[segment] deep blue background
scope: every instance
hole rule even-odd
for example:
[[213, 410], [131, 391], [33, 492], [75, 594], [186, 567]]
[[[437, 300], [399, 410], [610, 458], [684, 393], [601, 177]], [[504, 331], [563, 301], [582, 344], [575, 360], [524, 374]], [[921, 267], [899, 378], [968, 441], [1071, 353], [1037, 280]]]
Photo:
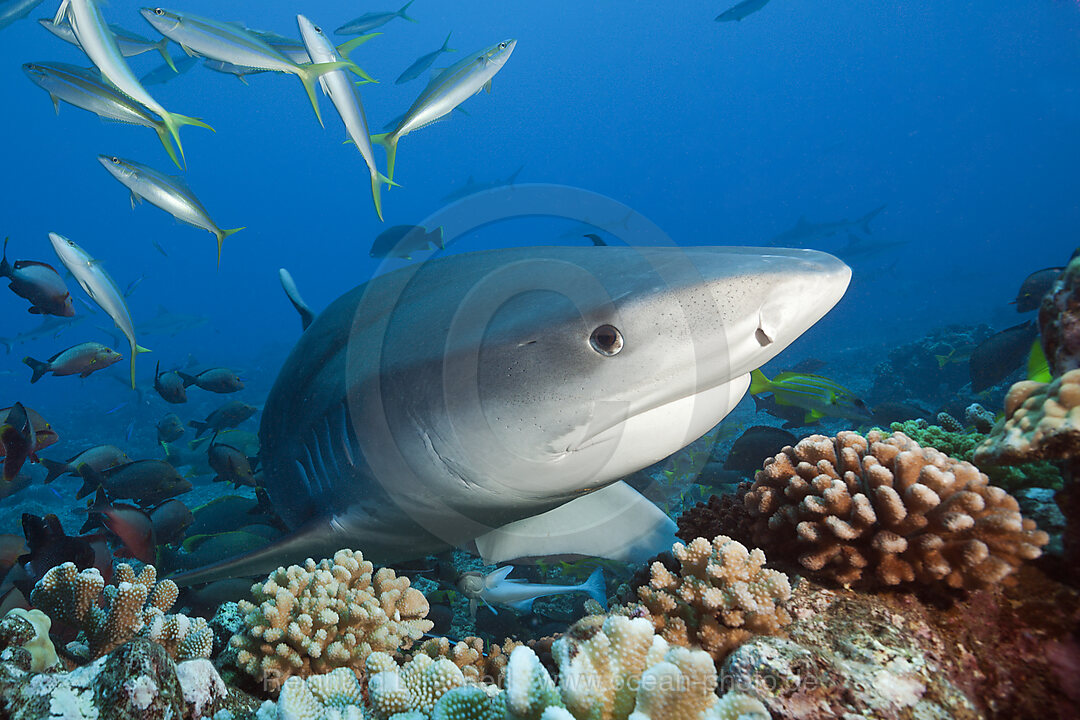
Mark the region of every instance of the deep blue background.
[[[385, 191], [386, 225], [416, 222], [440, 208], [440, 198], [473, 176], [479, 181], [502, 179], [524, 164], [521, 181], [577, 185], [631, 205], [682, 244], [759, 244], [792, 226], [801, 215], [814, 222], [852, 218], [887, 202], [870, 239], [908, 242], [901, 250], [857, 264], [849, 296], [800, 345], [821, 356], [862, 347], [869, 366], [891, 345], [949, 321], [1012, 325], [1018, 318], [1007, 303], [1028, 271], [1066, 261], [1080, 225], [1076, 172], [1080, 159], [1080, 13], [1073, 1], [894, 2], [777, 0], [739, 24], [712, 22], [726, 3], [418, 1], [409, 9], [417, 24], [395, 20], [352, 57], [382, 83], [361, 88], [370, 123], [377, 128], [407, 109], [427, 78], [396, 87], [393, 81], [416, 57], [438, 47], [452, 29], [451, 47], [472, 51], [513, 36], [520, 44], [488, 94], [471, 99], [453, 118], [402, 139], [396, 177], [403, 187]], [[380, 227], [370, 201], [367, 173], [327, 98], [320, 98], [327, 129], [319, 128], [297, 78], [268, 74], [249, 77], [250, 86], [201, 68], [149, 91], [169, 110], [203, 118], [218, 130], [183, 129], [189, 183], [222, 227], [248, 226], [226, 242], [220, 270], [215, 269], [213, 236], [176, 222], [149, 204], [130, 209], [127, 192], [97, 164], [97, 153], [116, 154], [175, 172], [152, 131], [107, 123], [65, 104], [56, 118], [47, 95], [23, 75], [21, 63], [39, 60], [85, 62], [79, 50], [54, 38], [32, 20], [56, 11], [47, 1], [30, 17], [0, 32], [0, 85], [3, 89], [0, 234], [12, 236], [11, 257], [55, 261], [46, 232], [66, 234], [100, 259], [121, 287], [145, 275], [130, 304], [137, 321], [153, 317], [158, 307], [211, 317], [210, 324], [173, 338], [145, 338], [154, 353], [139, 358], [140, 382], [148, 383], [155, 360], [178, 365], [192, 352], [200, 363], [239, 366], [250, 383], [242, 398], [259, 404], [300, 327], [278, 286], [277, 268], [288, 267], [316, 309], [370, 276], [377, 266], [366, 254]], [[123, 409], [102, 419], [101, 410], [132, 400], [123, 387], [127, 363], [85, 381], [50, 377], [31, 387], [22, 355], [46, 357], [80, 340], [103, 339], [91, 322], [60, 337], [0, 355], [0, 406], [15, 398], [65, 421], [68, 440], [79, 423], [100, 422], [120, 433], [133, 421], [155, 421], [163, 410], [160, 400], [142, 415]], [[178, 8], [298, 37], [296, 12], [329, 29], [380, 5], [295, 2], [228, 3], [186, 0]], [[564, 242], [555, 223], [521, 221], [458, 246]], [[0, 292], [0, 336], [13, 336], [38, 324], [20, 298]], [[103, 8], [108, 20], [155, 37], [132, 3], [115, 0]], [[181, 411], [185, 421], [213, 408], [222, 398], [201, 396]], [[131, 61], [139, 75], [161, 63], [155, 53]], [[834, 250], [846, 240], [841, 234], [816, 246]]]

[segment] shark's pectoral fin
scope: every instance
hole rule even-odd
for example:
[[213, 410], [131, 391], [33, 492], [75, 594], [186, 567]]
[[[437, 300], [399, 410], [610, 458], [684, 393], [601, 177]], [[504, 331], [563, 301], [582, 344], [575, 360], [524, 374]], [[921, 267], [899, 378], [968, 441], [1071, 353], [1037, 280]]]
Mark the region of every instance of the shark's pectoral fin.
[[551, 555], [576, 554], [606, 558], [629, 562], [642, 562], [662, 550], [668, 550], [675, 541], [676, 523], [654, 504], [628, 485], [621, 481], [539, 515], [514, 522], [477, 538], [476, 546], [485, 563], [498, 563], [518, 558]]

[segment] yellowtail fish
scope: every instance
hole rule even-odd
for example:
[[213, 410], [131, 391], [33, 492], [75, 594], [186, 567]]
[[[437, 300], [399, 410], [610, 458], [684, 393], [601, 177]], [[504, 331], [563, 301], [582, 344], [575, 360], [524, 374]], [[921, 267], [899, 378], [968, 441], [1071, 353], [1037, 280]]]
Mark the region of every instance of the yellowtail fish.
[[391, 132], [371, 136], [372, 141], [382, 144], [387, 153], [388, 177], [393, 180], [397, 146], [400, 139], [413, 131], [427, 126], [446, 116], [467, 99], [484, 89], [490, 92], [492, 79], [506, 63], [516, 46], [516, 39], [509, 39], [467, 56], [432, 79]]
[[420, 57], [415, 61], [396, 79], [395, 84], [401, 84], [411, 81], [418, 77], [429, 68], [430, 68], [440, 54], [448, 52], [457, 52], [457, 50], [449, 47], [448, 44], [452, 33], [448, 33], [447, 37], [441, 47]]
[[184, 154], [178, 132], [181, 125], [196, 125], [213, 130], [210, 126], [200, 120], [168, 111], [147, 92], [129, 66], [120, 49], [115, 36], [105, 20], [95, 0], [63, 0], [54, 18], [54, 23], [59, 24], [66, 17], [82, 49], [104, 77], [121, 91], [159, 116], [172, 137], [183, 160]]
[[808, 423], [824, 417], [836, 417], [857, 420], [869, 419], [870, 413], [864, 402], [851, 391], [839, 384], [825, 377], [809, 374], [785, 372], [779, 374], [770, 380], [757, 368], [751, 374], [750, 394], [771, 393], [778, 405], [801, 408], [806, 411], [804, 422]]
[[131, 316], [122, 292], [100, 263], [74, 242], [56, 233], [50, 232], [49, 237], [54, 250], [64, 265], [72, 274], [92, 300], [108, 314], [127, 339], [131, 348], [130, 363], [130, 375], [131, 387], [135, 389], [135, 361], [138, 354], [150, 351], [137, 344]]
[[413, 18], [407, 15], [406, 10], [416, 0], [410, 0], [396, 12], [376, 11], [366, 13], [344, 24], [335, 30], [336, 34], [346, 35], [366, 33], [389, 22], [395, 18], [400, 17], [411, 22], [418, 22]]
[[220, 262], [222, 245], [225, 238], [245, 228], [220, 229], [211, 219], [206, 209], [182, 179], [178, 177], [167, 175], [140, 163], [115, 156], [98, 155], [99, 162], [110, 172], [110, 174], [130, 190], [132, 207], [143, 198], [180, 221], [208, 231], [217, 237], [218, 265]]
[[322, 119], [314, 88], [315, 79], [333, 70], [348, 68], [367, 81], [374, 80], [365, 72], [349, 60], [320, 64], [298, 64], [241, 25], [222, 22], [199, 16], [160, 8], [144, 8], [139, 12], [161, 33], [181, 45], [185, 52], [234, 65], [294, 74], [301, 80], [321, 125]]
[[[378, 217], [382, 222], [381, 186], [392, 182], [378, 171], [370, 139], [366, 117], [357, 88], [346, 75], [344, 70], [334, 70], [320, 77], [319, 81], [324, 93], [330, 97], [344, 124], [349, 138], [357, 147], [369, 170], [372, 198]], [[341, 60], [335, 47], [319, 27], [302, 15], [298, 15], [297, 20], [308, 54], [315, 63], [326, 64]], [[376, 35], [372, 34], [356, 38], [363, 43]]]
[[120, 91], [103, 78], [95, 68], [84, 68], [60, 62], [38, 62], [23, 64], [23, 70], [30, 79], [50, 95], [55, 111], [59, 114], [59, 100], [93, 113], [105, 120], [148, 127], [155, 131], [167, 152], [177, 167], [181, 167], [164, 122], [155, 118], [146, 108]]
[[[178, 72], [167, 48], [169, 42], [168, 38], [163, 38], [159, 41], [155, 42], [115, 24], [109, 24], [109, 28], [115, 37], [121, 53], [125, 58], [132, 57], [154, 50], [160, 53], [173, 72]], [[57, 37], [80, 48], [81, 46], [69, 23], [65, 22], [56, 23], [46, 17], [38, 20], [41, 26]]]

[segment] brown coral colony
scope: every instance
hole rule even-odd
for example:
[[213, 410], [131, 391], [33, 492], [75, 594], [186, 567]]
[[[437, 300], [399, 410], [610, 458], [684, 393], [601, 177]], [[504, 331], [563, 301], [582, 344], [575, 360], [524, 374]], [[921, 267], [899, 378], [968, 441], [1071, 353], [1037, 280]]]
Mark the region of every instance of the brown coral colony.
[[1020, 514], [1016, 500], [1000, 488], [990, 485], [987, 476], [969, 463], [958, 461], [932, 448], [923, 448], [900, 432], [889, 436], [874, 430], [865, 437], [855, 432], [842, 432], [833, 438], [812, 435], [768, 460], [743, 500], [754, 521], [753, 531], [756, 544], [769, 548], [795, 547], [799, 564], [814, 576], [846, 584], [890, 586], [908, 582], [928, 583], [943, 582], [953, 588], [982, 588], [1004, 581], [1023, 561], [1038, 557], [1049, 536]]

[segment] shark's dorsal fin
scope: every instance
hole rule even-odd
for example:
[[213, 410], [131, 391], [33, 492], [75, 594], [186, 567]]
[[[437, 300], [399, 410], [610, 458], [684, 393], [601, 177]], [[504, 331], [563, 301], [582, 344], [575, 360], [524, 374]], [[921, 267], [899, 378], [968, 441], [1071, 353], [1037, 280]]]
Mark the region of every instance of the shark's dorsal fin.
[[659, 508], [624, 482], [619, 481], [605, 488], [583, 496], [542, 514], [511, 523], [477, 538], [476, 545], [485, 563], [497, 563], [523, 557], [576, 554], [633, 562], [643, 561], [675, 542], [676, 523]]

